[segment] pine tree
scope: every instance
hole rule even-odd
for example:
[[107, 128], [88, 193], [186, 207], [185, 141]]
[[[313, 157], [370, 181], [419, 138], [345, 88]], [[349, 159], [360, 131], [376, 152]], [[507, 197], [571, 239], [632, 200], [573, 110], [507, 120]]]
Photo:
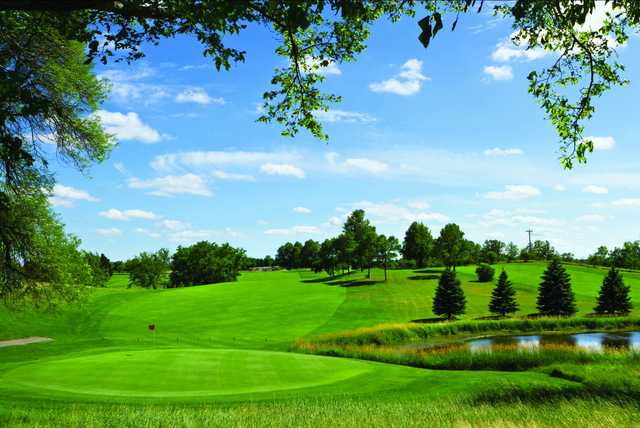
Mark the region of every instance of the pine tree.
[[632, 304], [629, 294], [630, 288], [624, 284], [622, 276], [613, 266], [603, 281], [597, 300], [597, 305], [594, 309], [596, 313], [601, 314], [605, 313], [610, 314], [617, 314], [615, 313], [627, 314], [632, 310]]
[[560, 262], [559, 258], [554, 258], [548, 266], [542, 277], [542, 281], [539, 287], [537, 302], [537, 308], [541, 314], [545, 315], [562, 316], [569, 316], [576, 313], [575, 297], [572, 291], [571, 286], [570, 277]]
[[454, 315], [457, 315], [465, 313], [466, 300], [462, 289], [460, 285], [460, 281], [456, 278], [456, 272], [447, 268], [442, 274], [434, 297], [432, 309], [435, 314], [440, 315], [444, 315], [448, 319], [452, 319]]
[[506, 271], [503, 269], [501, 273], [497, 284], [492, 293], [489, 308], [490, 312], [504, 316], [509, 313], [514, 313], [520, 308], [515, 298], [515, 291], [511, 283], [508, 278]]

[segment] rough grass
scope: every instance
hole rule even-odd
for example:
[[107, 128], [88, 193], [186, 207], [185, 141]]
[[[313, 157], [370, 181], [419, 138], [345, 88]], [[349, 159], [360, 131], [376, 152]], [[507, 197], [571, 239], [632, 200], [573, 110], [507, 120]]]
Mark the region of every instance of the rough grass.
[[601, 330], [620, 330], [640, 327], [640, 317], [593, 317], [555, 318], [510, 319], [474, 321], [465, 320], [452, 322], [420, 323], [409, 323], [385, 324], [336, 333], [326, 334], [309, 339], [312, 343], [323, 344], [331, 344], [340, 346], [349, 345], [396, 345], [423, 342], [444, 336], [448, 336], [456, 338], [475, 335], [491, 335], [540, 332], [557, 332]]
[[506, 388], [502, 394], [482, 395], [466, 400], [447, 400], [425, 401], [421, 396], [403, 400], [394, 398], [383, 400], [372, 398], [367, 400], [339, 397], [319, 399], [306, 398], [290, 401], [245, 404], [229, 407], [222, 407], [202, 405], [195, 406], [73, 405], [27, 407], [17, 406], [0, 412], [0, 425], [16, 427], [160, 427], [282, 427], [286, 426], [305, 427], [363, 427], [497, 427], [635, 427], [640, 416], [640, 410], [636, 404], [628, 402], [619, 403], [589, 398], [561, 398], [567, 390], [533, 392], [516, 388]]
[[299, 343], [298, 351], [316, 354], [368, 360], [439, 370], [481, 370], [522, 371], [559, 363], [580, 364], [631, 365], [640, 363], [640, 353], [631, 351], [618, 351], [596, 352], [560, 345], [526, 348], [520, 348], [514, 345], [495, 346], [488, 350], [470, 350], [462, 345], [453, 345], [422, 349], [364, 345], [360, 346], [336, 346], [308, 343]]

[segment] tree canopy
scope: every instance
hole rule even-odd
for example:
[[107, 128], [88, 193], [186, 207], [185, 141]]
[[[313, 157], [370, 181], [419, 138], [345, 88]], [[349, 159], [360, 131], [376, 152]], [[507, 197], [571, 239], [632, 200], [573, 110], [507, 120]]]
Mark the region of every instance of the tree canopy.
[[[6, 20], [17, 16], [46, 17], [70, 24], [56, 32], [66, 39], [80, 41], [88, 47], [88, 59], [133, 61], [144, 56], [142, 43], [159, 43], [161, 39], [182, 34], [194, 35], [203, 45], [203, 54], [211, 58], [218, 69], [229, 69], [234, 62], [245, 61], [246, 51], [228, 45], [228, 36], [248, 31], [255, 25], [266, 26], [277, 34], [281, 42], [275, 53], [288, 59], [287, 65], [275, 69], [271, 89], [263, 94], [265, 113], [259, 120], [265, 122], [276, 122], [282, 126], [283, 135], [295, 135], [302, 127], [321, 139], [327, 137], [314, 113], [326, 109], [341, 97], [320, 91], [323, 78], [319, 70], [330, 64], [354, 60], [365, 48], [372, 24], [381, 19], [396, 21], [403, 17], [417, 18], [416, 35], [426, 49], [447, 23], [453, 31], [465, 13], [480, 12], [490, 7], [494, 15], [508, 19], [513, 27], [512, 40], [530, 50], [540, 49], [554, 53], [556, 60], [544, 69], [532, 71], [528, 76], [529, 91], [536, 99], [557, 131], [563, 165], [570, 169], [575, 161], [586, 162], [586, 154], [593, 150], [593, 142], [583, 138], [584, 124], [595, 112], [594, 100], [613, 87], [626, 84], [616, 51], [640, 25], [640, 4], [634, 0], [583, 0], [523, 0], [490, 2], [483, 0], [418, 0], [404, 1], [382, 0], [373, 2], [353, 0], [146, 0], [0, 0], [0, 8]], [[598, 28], [587, 22], [598, 6], [608, 10], [604, 22]]]
[[421, 268], [426, 266], [429, 262], [433, 254], [434, 240], [428, 227], [422, 223], [418, 222], [413, 222], [406, 231], [402, 248], [402, 254], [404, 258], [416, 261], [416, 267]]

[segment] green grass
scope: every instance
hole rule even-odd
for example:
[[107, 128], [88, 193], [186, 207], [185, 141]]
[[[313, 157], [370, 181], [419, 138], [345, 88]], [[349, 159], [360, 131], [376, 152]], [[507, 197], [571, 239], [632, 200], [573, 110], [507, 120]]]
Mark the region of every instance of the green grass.
[[610, 331], [632, 330], [640, 328], [640, 317], [577, 317], [565, 318], [545, 317], [540, 318], [481, 320], [482, 321], [467, 320], [446, 322], [442, 321], [430, 323], [405, 323], [383, 324], [335, 333], [325, 334], [298, 341], [303, 343], [308, 341], [322, 345], [336, 345], [340, 346], [349, 345], [403, 345], [415, 343], [431, 343], [438, 344], [461, 340], [470, 337], [481, 335], [485, 336], [508, 335], [516, 333], [551, 332]]
[[[545, 426], [561, 426], [557, 412], [540, 401], [519, 403], [520, 413], [501, 403], [498, 392], [511, 388], [537, 392], [531, 396], [561, 397], [561, 392], [587, 391], [585, 383], [540, 370], [519, 372], [429, 370], [380, 362], [291, 353], [296, 341], [384, 323], [406, 323], [412, 320], [433, 318], [431, 303], [439, 272], [391, 271], [389, 282], [381, 282], [382, 272], [374, 269], [372, 281], [359, 272], [331, 280], [308, 271], [243, 273], [238, 282], [181, 289], [153, 290], [128, 289], [126, 275], [114, 275], [105, 288], [91, 290], [83, 303], [48, 313], [28, 307], [10, 311], [0, 306], [0, 340], [35, 335], [54, 337], [55, 342], [0, 349], [0, 425], [33, 426], [157, 426], [336, 425], [340, 426], [449, 425], [460, 420], [473, 426], [524, 422]], [[590, 407], [620, 427], [630, 420], [618, 413], [638, 415], [638, 410], [618, 399], [574, 394], [572, 400], [559, 403], [575, 419], [573, 425], [580, 425], [580, 410]], [[458, 269], [469, 304], [463, 321], [478, 331], [490, 325], [473, 319], [488, 316], [486, 305], [493, 284], [476, 284], [472, 266]], [[517, 290], [522, 309], [518, 316], [534, 312], [536, 288], [545, 265], [531, 263], [505, 265]], [[580, 266], [569, 266], [581, 315], [590, 313], [605, 270]], [[636, 306], [640, 306], [640, 274], [624, 273]], [[157, 325], [154, 334], [147, 329], [150, 323]], [[435, 325], [421, 324], [418, 328], [433, 329]]]

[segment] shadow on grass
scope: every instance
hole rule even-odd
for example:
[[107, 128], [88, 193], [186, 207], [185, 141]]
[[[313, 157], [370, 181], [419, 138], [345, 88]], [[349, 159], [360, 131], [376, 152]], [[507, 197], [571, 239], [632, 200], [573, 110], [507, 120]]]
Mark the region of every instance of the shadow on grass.
[[408, 279], [413, 280], [436, 280], [440, 278], [440, 275], [431, 274], [429, 275], [416, 275], [408, 277]]
[[489, 316], [485, 316], [473, 318], [475, 320], [505, 320], [510, 318], [508, 317], [504, 317], [500, 315], [491, 315]]
[[619, 388], [612, 385], [587, 385], [576, 383], [578, 384], [569, 385], [558, 387], [546, 387], [542, 386], [534, 387], [521, 387], [513, 385], [478, 393], [471, 401], [475, 404], [487, 404], [491, 405], [525, 403], [528, 404], [545, 404], [576, 399], [581, 399], [596, 400], [600, 399], [613, 401], [619, 403], [625, 403], [637, 405], [637, 400], [640, 399], [640, 391], [634, 390], [627, 388]]
[[442, 274], [443, 271], [442, 270], [432, 269], [420, 269], [418, 270], [414, 270], [414, 273], [418, 273], [421, 274], [425, 273], [430, 274], [438, 274], [438, 275]]
[[301, 282], [308, 283], [321, 283], [334, 281], [334, 280], [346, 277], [346, 276], [350, 276], [354, 271], [351, 271], [326, 277], [304, 280]]
[[381, 283], [384, 283], [384, 281], [378, 280], [357, 280], [353, 279], [355, 280], [333, 281], [328, 283], [328, 285], [332, 285], [344, 287], [357, 287], [364, 286], [373, 285]]
[[412, 323], [422, 323], [426, 324], [431, 323], [437, 323], [446, 321], [446, 318], [436, 317], [432, 318], [428, 318], [411, 320]]

